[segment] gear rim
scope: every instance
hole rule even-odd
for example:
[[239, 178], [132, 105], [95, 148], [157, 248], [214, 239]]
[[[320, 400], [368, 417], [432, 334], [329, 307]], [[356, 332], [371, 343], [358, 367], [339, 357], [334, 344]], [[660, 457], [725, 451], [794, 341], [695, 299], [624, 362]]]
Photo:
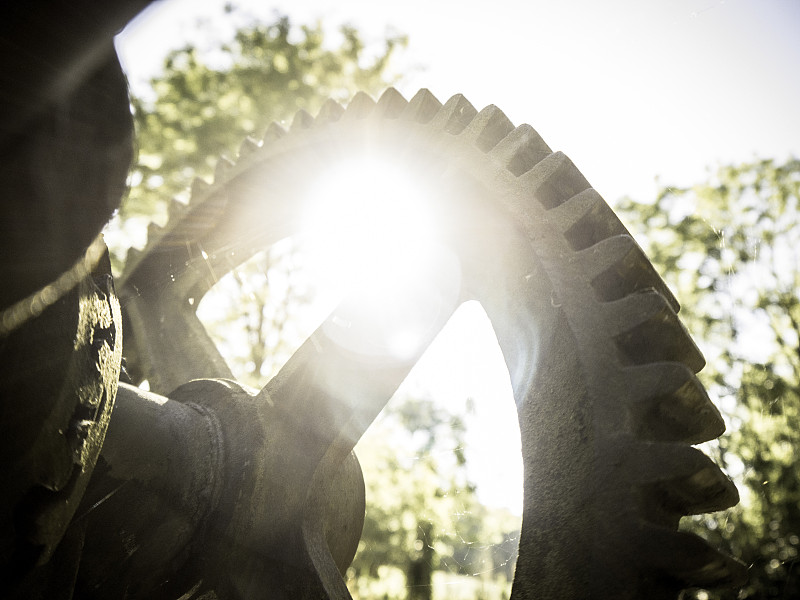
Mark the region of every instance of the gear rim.
[[[204, 345], [204, 361], [186, 368], [203, 370], [203, 377], [231, 377], [222, 360], [192, 321], [193, 311], [210, 282], [177, 257], [196, 240], [213, 234], [223, 214], [237, 208], [247, 176], [285, 154], [340, 141], [343, 133], [367, 136], [369, 131], [398, 124], [415, 143], [429, 144], [448, 160], [481, 166], [476, 176], [490, 190], [494, 201], [524, 231], [529, 249], [550, 281], [548, 300], [569, 334], [555, 343], [572, 347], [573, 367], [584, 375], [581, 393], [592, 399], [590, 414], [582, 414], [590, 423], [578, 423], [579, 436], [594, 435], [591, 463], [599, 473], [588, 478], [596, 486], [601, 479], [618, 484], [589, 490], [602, 498], [595, 503], [616, 507], [616, 515], [601, 510], [593, 540], [583, 544], [583, 557], [593, 564], [591, 579], [603, 580], [598, 597], [671, 597], [687, 585], [735, 584], [742, 579], [742, 566], [706, 547], [696, 538], [675, 531], [680, 515], [719, 510], [737, 502], [736, 490], [714, 464], [688, 445], [718, 437], [723, 428], [721, 419], [694, 375], [703, 365], [703, 359], [676, 316], [679, 305], [610, 208], [562, 153], [553, 153], [529, 125], [514, 127], [495, 106], [478, 112], [460, 95], [443, 105], [424, 89], [408, 102], [391, 88], [376, 102], [361, 93], [345, 108], [329, 100], [315, 119], [301, 110], [287, 133], [275, 124], [268, 128], [261, 146], [246, 140], [234, 165], [221, 158], [212, 186], [198, 180], [193, 187], [191, 205], [172, 204], [166, 228], [152, 227], [146, 248], [130, 253], [120, 284], [123, 307], [132, 324], [126, 328], [140, 358], [150, 354], [137, 346], [144, 341], [153, 350], [154, 323], [178, 319]], [[514, 587], [514, 597], [557, 590], [564, 597], [579, 597], [589, 582], [558, 586], [557, 580], [568, 580], [571, 569], [557, 568], [544, 585], [527, 573]], [[537, 555], [539, 564], [548, 557], [532, 547], [548, 535], [527, 530], [524, 518], [521, 550]], [[145, 301], [141, 288], [152, 279], [164, 294]], [[193, 378], [185, 369], [162, 384], [166, 393], [178, 379]], [[518, 336], [505, 332], [507, 362]], [[608, 564], [606, 540], [622, 558]], [[577, 549], [569, 545], [554, 553], [563, 561]], [[217, 276], [231, 263], [221, 256]], [[557, 411], [550, 415], [564, 421], [566, 413]], [[504, 311], [485, 307], [491, 317]], [[651, 346], [646, 342], [657, 338], [664, 342]], [[165, 361], [155, 358], [150, 361], [163, 367]], [[504, 327], [492, 318], [495, 331]], [[167, 284], [165, 277], [182, 279]], [[158, 372], [152, 365], [142, 371]]]

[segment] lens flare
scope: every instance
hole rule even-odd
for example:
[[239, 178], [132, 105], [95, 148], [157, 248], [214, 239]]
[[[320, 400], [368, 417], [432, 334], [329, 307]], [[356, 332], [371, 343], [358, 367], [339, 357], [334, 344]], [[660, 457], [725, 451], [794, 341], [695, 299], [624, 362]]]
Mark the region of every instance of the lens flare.
[[424, 245], [432, 240], [435, 228], [432, 210], [432, 184], [423, 181], [411, 170], [379, 157], [370, 155], [347, 159], [324, 170], [311, 185], [305, 229], [316, 240], [312, 245], [316, 253], [336, 260], [339, 265], [336, 270], [380, 271], [385, 269], [385, 265], [398, 266], [398, 257], [404, 257], [401, 263], [407, 264], [424, 254]]
[[329, 321], [328, 334], [348, 350], [364, 354], [409, 359], [417, 355], [423, 346], [430, 342], [432, 328], [442, 310], [451, 310], [460, 293], [460, 267], [457, 257], [437, 240], [436, 187], [412, 168], [369, 155], [340, 162], [321, 173], [311, 186], [305, 228], [306, 249], [310, 260], [320, 272], [320, 277], [348, 297], [336, 318]]

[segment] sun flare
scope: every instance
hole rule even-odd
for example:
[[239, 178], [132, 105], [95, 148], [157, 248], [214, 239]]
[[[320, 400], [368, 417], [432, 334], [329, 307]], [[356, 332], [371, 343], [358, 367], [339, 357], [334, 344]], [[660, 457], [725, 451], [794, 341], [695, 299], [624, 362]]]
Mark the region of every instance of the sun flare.
[[316, 241], [312, 243], [312, 249], [321, 255], [333, 258], [347, 270], [385, 271], [387, 266], [411, 266], [424, 256], [424, 246], [433, 241], [436, 229], [432, 207], [433, 197], [430, 183], [421, 180], [416, 174], [384, 158], [370, 155], [343, 160], [320, 173], [311, 186], [305, 225], [305, 229]]
[[348, 319], [340, 318], [335, 336], [345, 345], [363, 347], [366, 340], [356, 340], [356, 334], [379, 340], [378, 347], [371, 347], [371, 353], [410, 357], [417, 353], [420, 345], [428, 342], [431, 327], [443, 305], [454, 303], [460, 292], [460, 270], [457, 258], [437, 239], [436, 186], [410, 167], [375, 155], [367, 155], [341, 161], [322, 172], [310, 187], [304, 231], [305, 245], [309, 260], [319, 272], [322, 279], [348, 296], [348, 312], [365, 325], [356, 328]]

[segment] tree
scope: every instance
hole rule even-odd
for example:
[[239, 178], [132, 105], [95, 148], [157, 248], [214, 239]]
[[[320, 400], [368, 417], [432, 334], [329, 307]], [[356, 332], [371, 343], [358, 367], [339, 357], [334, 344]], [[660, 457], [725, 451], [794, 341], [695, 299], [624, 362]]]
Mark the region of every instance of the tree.
[[367, 489], [367, 512], [358, 552], [348, 574], [348, 584], [355, 598], [436, 599], [435, 573], [447, 574], [458, 581], [464, 592], [457, 597], [481, 597], [494, 600], [509, 595], [521, 519], [501, 510], [491, 510], [480, 504], [469, 481], [464, 450], [464, 417], [452, 414], [418, 392], [407, 394], [401, 389], [355, 448], [363, 466]]
[[[211, 179], [220, 157], [235, 158], [242, 142], [248, 137], [258, 140], [271, 122], [284, 123], [301, 109], [314, 114], [328, 97], [343, 102], [360, 90], [375, 94], [398, 79], [389, 72], [390, 60], [395, 51], [407, 43], [403, 35], [384, 39], [382, 51], [369, 54], [357, 30], [349, 26], [341, 27], [341, 44], [331, 48], [321, 25], [294, 27], [287, 16], [267, 24], [255, 22], [237, 31], [232, 41], [212, 43], [205, 51], [191, 44], [170, 52], [164, 62], [163, 73], [151, 80], [152, 97], [132, 97], [138, 158], [130, 174], [131, 190], [121, 209], [116, 226], [126, 232], [124, 246], [152, 220], [164, 221], [169, 200], [187, 201], [192, 181], [197, 177]], [[121, 266], [122, 247], [112, 247], [117, 267]], [[229, 6], [226, 12], [237, 10]]]
[[292, 240], [284, 240], [240, 265], [225, 276], [206, 294], [197, 309], [198, 315], [237, 379], [255, 388], [260, 388], [273, 376], [328, 314], [331, 307], [320, 301], [315, 284], [303, 262], [304, 254]]
[[796, 458], [800, 442], [800, 160], [792, 159], [783, 163], [767, 160], [721, 168], [710, 181], [688, 189], [664, 187], [653, 204], [624, 201], [619, 212], [640, 235], [644, 248], [682, 301], [684, 320], [705, 352], [709, 364], [700, 375], [712, 395], [718, 398], [728, 423], [728, 432], [713, 451], [738, 482], [742, 499], [735, 509], [695, 520], [687, 525], [751, 565], [749, 584], [740, 592], [717, 593], [696, 592], [696, 598], [800, 598], [800, 464]]

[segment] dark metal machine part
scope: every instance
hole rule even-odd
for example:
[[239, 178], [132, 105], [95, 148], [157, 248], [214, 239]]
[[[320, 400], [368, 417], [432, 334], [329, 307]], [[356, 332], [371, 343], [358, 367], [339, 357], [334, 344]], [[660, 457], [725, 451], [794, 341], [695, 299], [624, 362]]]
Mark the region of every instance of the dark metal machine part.
[[[130, 156], [130, 118], [119, 64], [110, 52], [110, 36], [148, 2], [118, 2], [99, 11], [92, 3], [30, 2], [0, 8], [0, 42], [8, 51], [0, 73], [3, 211], [0, 353], [4, 469], [0, 502], [0, 550], [3, 596], [26, 598], [347, 598], [340, 572], [351, 560], [363, 516], [363, 482], [351, 448], [461, 300], [481, 300], [494, 326], [509, 368], [519, 411], [525, 467], [524, 518], [513, 598], [675, 598], [682, 586], [738, 584], [743, 566], [676, 528], [680, 516], [725, 508], [738, 500], [735, 489], [714, 464], [689, 445], [720, 435], [723, 422], [694, 375], [704, 362], [675, 315], [678, 305], [622, 225], [566, 157], [551, 151], [530, 126], [515, 127], [492, 105], [479, 112], [458, 95], [443, 106], [425, 90], [408, 102], [391, 89], [377, 103], [359, 94], [346, 109], [329, 102], [317, 118], [300, 112], [288, 133], [273, 125], [260, 147], [246, 142], [235, 167], [221, 161], [214, 185], [196, 183], [191, 206], [174, 205], [166, 229], [153, 228], [143, 254], [131, 253], [119, 287], [127, 333], [125, 351], [135, 378], [147, 377], [163, 397], [118, 384], [122, 346], [120, 308], [101, 241], [90, 243], [119, 201]], [[442, 184], [442, 210], [456, 216], [445, 241], [460, 260], [463, 287], [458, 297], [429, 281], [412, 301], [428, 307], [429, 327], [416, 352], [399, 360], [344, 349], [336, 328], [344, 322], [359, 327], [359, 317], [345, 304], [258, 394], [227, 379], [230, 374], [193, 311], [219, 275], [278, 238], [297, 231], [297, 207], [287, 201], [323, 158], [380, 145], [399, 161], [417, 155]]]
[[[213, 185], [197, 180], [189, 206], [174, 203], [167, 226], [151, 228], [146, 248], [130, 252], [120, 285], [130, 337], [126, 351], [132, 373], [163, 392], [201, 374], [228, 377], [230, 373], [193, 312], [206, 291], [227, 271], [270, 244], [298, 230], [310, 173], [345, 156], [380, 153], [436, 186], [432, 209], [445, 217], [441, 241], [458, 260], [460, 285], [454, 297], [444, 278], [430, 280], [406, 295], [400, 286], [396, 298], [413, 297], [430, 309], [430, 340], [462, 300], [479, 299], [490, 318], [508, 366], [518, 408], [523, 444], [525, 503], [513, 597], [606, 598], [675, 598], [681, 588], [692, 585], [734, 585], [743, 579], [744, 567], [693, 536], [676, 531], [680, 516], [725, 508], [739, 500], [734, 486], [708, 458], [690, 446], [721, 434], [723, 421], [694, 375], [705, 362], [677, 318], [678, 303], [614, 214], [563, 153], [553, 153], [528, 124], [515, 128], [495, 106], [478, 112], [460, 95], [443, 105], [425, 89], [408, 101], [391, 89], [377, 102], [358, 94], [346, 109], [329, 101], [316, 118], [299, 112], [289, 131], [270, 125], [260, 145], [245, 141], [236, 164], [221, 160]], [[405, 364], [386, 357], [377, 362], [335, 343], [338, 322], [357, 330], [362, 319], [344, 306], [319, 329], [258, 396], [290, 411], [306, 427], [321, 427], [310, 454], [295, 457], [314, 481], [326, 480], [394, 390], [424, 346]], [[291, 556], [310, 556], [313, 584], [292, 594], [346, 598], [348, 592], [313, 538], [256, 529], [261, 535], [247, 547], [271, 548], [291, 540]], [[303, 426], [289, 426], [277, 435], [286, 458], [295, 455], [287, 438], [297, 439]], [[241, 567], [247, 581], [258, 581], [259, 568]], [[306, 475], [300, 489], [315, 494]], [[364, 345], [375, 349], [386, 345], [374, 340]], [[362, 333], [378, 335], [361, 322]], [[383, 309], [400, 314], [389, 302]]]
[[0, 190], [0, 356], [0, 420], [4, 433], [0, 442], [0, 457], [4, 465], [0, 477], [0, 596], [70, 598], [80, 555], [81, 535], [64, 535], [86, 487], [102, 444], [114, 402], [120, 370], [122, 321], [105, 246], [98, 234], [121, 201], [132, 153], [133, 130], [125, 79], [113, 49], [112, 38], [148, 1], [122, 0], [113, 3], [36, 1], [0, 3]]
[[89, 0], [31, 0], [0, 2], [0, 117], [0, 181], [3, 191], [2, 219], [0, 223], [0, 279], [0, 310], [49, 285], [73, 268], [110, 218], [125, 192], [127, 174], [133, 154], [133, 124], [125, 77], [113, 48], [113, 36], [152, 0], [117, 0], [100, 3]]
[[[150, 598], [178, 598], [194, 588], [198, 596], [210, 588], [220, 597], [258, 597], [272, 589], [270, 597], [303, 597], [298, 591], [314, 572], [306, 557], [293, 555], [292, 536], [303, 536], [299, 515], [308, 511], [319, 517], [322, 547], [329, 547], [336, 568], [343, 574], [355, 554], [363, 524], [365, 500], [363, 479], [356, 457], [350, 453], [325, 485], [324, 493], [306, 505], [301, 461], [291, 450], [308, 449], [308, 432], [286, 445], [295, 418], [258, 399], [255, 392], [229, 380], [199, 380], [183, 385], [166, 398], [121, 383], [103, 453], [79, 515], [86, 515], [86, 536], [76, 596], [91, 598], [143, 597]], [[286, 579], [295, 580], [297, 588], [286, 588]], [[284, 446], [288, 452], [275, 451]]]

